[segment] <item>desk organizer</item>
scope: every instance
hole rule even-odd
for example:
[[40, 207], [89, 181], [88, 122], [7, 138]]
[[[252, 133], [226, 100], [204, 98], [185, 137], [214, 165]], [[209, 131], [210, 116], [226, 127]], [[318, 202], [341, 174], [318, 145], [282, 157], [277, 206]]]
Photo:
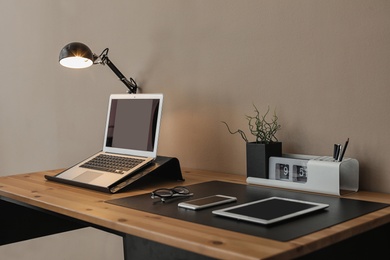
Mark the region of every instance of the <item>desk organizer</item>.
[[341, 195], [346, 193], [358, 191], [359, 183], [359, 164], [357, 160], [352, 158], [344, 158], [341, 162], [335, 161], [332, 157], [324, 156], [314, 156], [290, 154], [286, 154], [281, 157], [270, 157], [269, 162], [269, 178], [247, 177], [247, 183], [256, 184], [290, 189], [314, 192], [335, 195]]

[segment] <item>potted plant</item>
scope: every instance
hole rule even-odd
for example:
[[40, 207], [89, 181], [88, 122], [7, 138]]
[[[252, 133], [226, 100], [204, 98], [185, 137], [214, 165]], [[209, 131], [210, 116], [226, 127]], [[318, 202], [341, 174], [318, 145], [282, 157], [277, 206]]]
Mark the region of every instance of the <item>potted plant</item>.
[[276, 133], [282, 127], [278, 122], [278, 118], [275, 112], [270, 120], [266, 119], [269, 112], [269, 107], [265, 114], [261, 115], [259, 111], [255, 105], [253, 105], [255, 110], [255, 116], [250, 116], [246, 115], [246, 119], [248, 120], [248, 127], [251, 134], [255, 137], [255, 141], [250, 142], [247, 137], [244, 131], [240, 130], [232, 131], [226, 122], [222, 121], [226, 126], [230, 134], [239, 134], [246, 143], [246, 152], [247, 174], [248, 177], [268, 178], [269, 174], [269, 157], [274, 156], [282, 157], [282, 143], [277, 140]]

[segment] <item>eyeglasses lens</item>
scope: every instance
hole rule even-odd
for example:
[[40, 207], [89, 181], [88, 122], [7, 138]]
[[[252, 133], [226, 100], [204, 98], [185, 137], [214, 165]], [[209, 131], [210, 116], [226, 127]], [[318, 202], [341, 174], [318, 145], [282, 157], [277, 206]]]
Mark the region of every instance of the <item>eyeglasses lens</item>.
[[154, 192], [154, 193], [156, 196], [163, 197], [171, 197], [173, 194], [172, 190], [168, 189], [159, 189]]
[[184, 187], [178, 186], [179, 187], [175, 187], [172, 189], [175, 193], [182, 194], [188, 194], [189, 192], [189, 190], [188, 189]]

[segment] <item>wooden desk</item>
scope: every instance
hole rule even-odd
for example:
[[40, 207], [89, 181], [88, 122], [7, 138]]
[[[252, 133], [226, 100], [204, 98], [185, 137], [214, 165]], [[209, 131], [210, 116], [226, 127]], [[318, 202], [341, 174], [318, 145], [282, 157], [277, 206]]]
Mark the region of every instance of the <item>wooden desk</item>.
[[[390, 217], [390, 207], [385, 208], [357, 218], [287, 242], [281, 242], [219, 229], [139, 211], [105, 203], [107, 200], [141, 194], [151, 191], [159, 187], [171, 187], [178, 184], [171, 182], [152, 184], [129, 191], [116, 194], [108, 194], [52, 182], [46, 181], [44, 177], [45, 174], [55, 175], [59, 171], [47, 171], [35, 173], [15, 175], [0, 178], [0, 195], [1, 199], [46, 212], [59, 214], [92, 226], [104, 229], [114, 233], [121, 234], [130, 241], [127, 235], [162, 244], [168, 248], [174, 247], [203, 256], [222, 259], [289, 259], [303, 256], [332, 245], [350, 239], [359, 234], [365, 234], [373, 230], [382, 230], [385, 236], [389, 229]], [[212, 180], [220, 180], [238, 183], [245, 183], [245, 176], [206, 171], [187, 169], [183, 169], [184, 185], [189, 185]], [[357, 192], [343, 197], [354, 199], [390, 203], [390, 194], [384, 194], [368, 192]], [[367, 248], [373, 250], [378, 241], [372, 242], [363, 241]]]

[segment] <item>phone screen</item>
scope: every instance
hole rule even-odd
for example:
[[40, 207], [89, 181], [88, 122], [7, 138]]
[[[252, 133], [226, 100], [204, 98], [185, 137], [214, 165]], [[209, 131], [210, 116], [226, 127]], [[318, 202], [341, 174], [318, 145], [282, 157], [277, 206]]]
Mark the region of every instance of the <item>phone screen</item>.
[[223, 204], [235, 201], [238, 200], [234, 197], [233, 197], [222, 195], [212, 195], [214, 196], [210, 196], [202, 198], [191, 200], [177, 204], [180, 207], [194, 210], [206, 208]]
[[213, 203], [227, 200], [229, 198], [218, 196], [209, 196], [211, 197], [207, 197], [193, 200], [186, 202], [189, 204], [191, 204], [199, 206], [206, 205], [204, 204], [209, 204]]

